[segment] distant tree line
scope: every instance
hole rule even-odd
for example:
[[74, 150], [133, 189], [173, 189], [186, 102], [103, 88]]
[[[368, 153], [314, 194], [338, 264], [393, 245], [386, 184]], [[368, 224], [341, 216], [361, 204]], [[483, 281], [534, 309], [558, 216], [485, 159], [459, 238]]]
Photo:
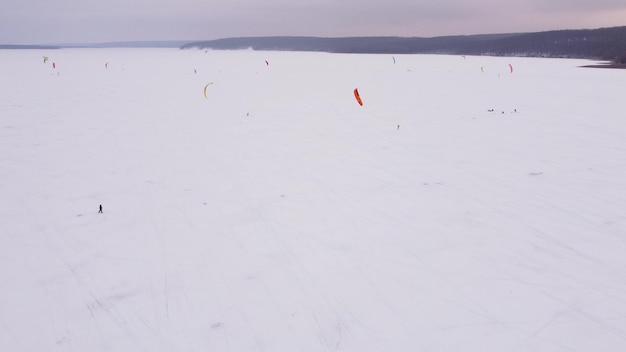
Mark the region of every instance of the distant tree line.
[[60, 47], [58, 46], [35, 45], [24, 45], [4, 44], [0, 44], [0, 49], [60, 49]]
[[49, 46], [39, 45], [0, 45], [0, 49], [56, 49], [68, 47], [94, 48], [105, 47], [171, 47], [225, 50], [247, 49], [275, 51], [310, 51], [340, 53], [428, 54], [473, 55], [578, 58], [611, 61], [617, 64], [626, 64], [626, 26], [595, 29], [547, 31], [543, 32], [458, 36], [448, 36], [427, 38], [415, 37], [355, 37], [333, 38], [284, 36], [278, 37], [255, 37], [229, 38], [188, 43], [175, 41], [159, 42], [128, 42], [70, 45]]
[[626, 61], [626, 26], [584, 30], [564, 30], [528, 33], [434, 37], [430, 38], [410, 37], [356, 37], [334, 38], [304, 37], [259, 37], [229, 38], [187, 43], [180, 48], [184, 49], [193, 48], [223, 50], [245, 49], [285, 51], [313, 51], [339, 53], [378, 53], [401, 54], [437, 54], [511, 56], [577, 58], [617, 61]]

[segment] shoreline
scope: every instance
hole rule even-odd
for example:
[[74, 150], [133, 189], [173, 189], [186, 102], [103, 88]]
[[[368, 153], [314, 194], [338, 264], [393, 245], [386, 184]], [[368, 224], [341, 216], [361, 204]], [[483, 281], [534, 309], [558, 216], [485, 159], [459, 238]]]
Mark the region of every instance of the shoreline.
[[600, 68], [619, 69], [626, 69], [626, 63], [612, 63], [607, 63], [601, 64], [585, 65], [580, 67], [587, 68]]

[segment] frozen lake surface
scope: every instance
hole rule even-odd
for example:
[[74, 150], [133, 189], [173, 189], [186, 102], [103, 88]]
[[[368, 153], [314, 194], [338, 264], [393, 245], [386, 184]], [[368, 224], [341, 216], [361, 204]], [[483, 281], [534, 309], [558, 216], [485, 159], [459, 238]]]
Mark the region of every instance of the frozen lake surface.
[[[581, 60], [410, 55], [347, 55], [316, 53], [151, 49], [70, 49], [54, 51], [0, 51], [0, 346], [7, 351], [394, 351], [626, 351], [626, 124], [624, 102], [626, 71], [578, 68], [591, 62]], [[358, 105], [352, 93], [357, 87], [364, 104]]]

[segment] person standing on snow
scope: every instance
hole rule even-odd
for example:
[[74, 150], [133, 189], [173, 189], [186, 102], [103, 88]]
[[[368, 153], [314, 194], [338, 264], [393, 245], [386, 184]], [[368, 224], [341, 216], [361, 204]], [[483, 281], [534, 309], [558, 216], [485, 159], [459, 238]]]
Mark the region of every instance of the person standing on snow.
[[103, 213], [103, 208], [101, 204], [99, 206], [99, 213]]

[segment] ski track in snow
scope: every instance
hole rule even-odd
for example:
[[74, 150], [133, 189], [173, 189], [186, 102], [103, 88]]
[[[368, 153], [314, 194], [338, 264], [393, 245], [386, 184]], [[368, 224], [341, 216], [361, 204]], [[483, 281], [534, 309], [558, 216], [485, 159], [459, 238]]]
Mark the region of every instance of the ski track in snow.
[[[626, 344], [626, 135], [621, 92], [626, 78], [624, 70], [582, 69], [583, 60], [405, 55], [376, 55], [151, 49], [67, 49], [50, 52], [38, 50], [0, 50], [0, 110], [0, 277], [0, 346], [11, 351], [586, 351], [624, 351]], [[364, 106], [354, 101], [353, 89], [358, 87]], [[55, 69], [40, 60], [44, 54], [57, 64]]]

